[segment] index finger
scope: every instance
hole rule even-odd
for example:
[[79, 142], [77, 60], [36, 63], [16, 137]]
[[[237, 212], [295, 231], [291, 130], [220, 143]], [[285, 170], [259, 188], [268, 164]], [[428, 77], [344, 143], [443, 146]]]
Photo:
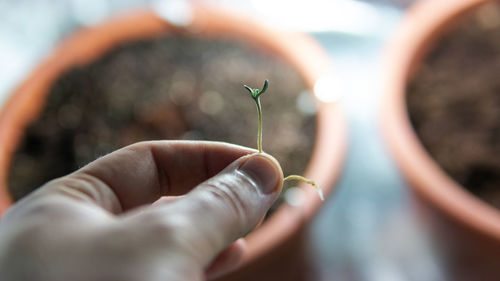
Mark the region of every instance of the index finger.
[[70, 175], [57, 180], [53, 183], [69, 188], [73, 191], [82, 192], [98, 205], [114, 213], [125, 211], [138, 206], [154, 202], [162, 196], [171, 195], [180, 195], [186, 193], [203, 181], [215, 175], [238, 158], [257, 151], [245, 147], [218, 142], [184, 141], [152, 141], [134, 144], [116, 151], [98, 159]]

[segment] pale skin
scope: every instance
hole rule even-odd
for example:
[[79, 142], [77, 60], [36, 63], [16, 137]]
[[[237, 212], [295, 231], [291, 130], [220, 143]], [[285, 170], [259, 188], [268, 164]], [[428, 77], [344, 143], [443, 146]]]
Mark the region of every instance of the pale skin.
[[3, 281], [64, 281], [68, 280], [79, 281], [126, 281], [203, 280], [219, 276], [237, 268], [246, 250], [244, 236], [255, 227], [282, 191], [283, 175], [278, 162], [270, 156], [248, 148], [216, 142], [201, 142], [160, 141], [139, 143], [114, 152], [95, 161], [70, 175], [51, 181], [10, 208], [0, 221], [0, 275]]

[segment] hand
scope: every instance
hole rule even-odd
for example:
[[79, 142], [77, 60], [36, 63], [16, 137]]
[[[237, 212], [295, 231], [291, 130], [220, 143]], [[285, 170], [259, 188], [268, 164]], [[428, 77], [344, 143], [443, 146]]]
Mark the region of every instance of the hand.
[[74, 280], [112, 281], [201, 280], [222, 274], [235, 268], [245, 250], [244, 239], [239, 239], [253, 229], [279, 195], [283, 179], [282, 171], [276, 160], [265, 154], [255, 154], [254, 150], [222, 143], [206, 142], [178, 142], [160, 141], [139, 143], [119, 150], [97, 160], [69, 175], [49, 182], [10, 208], [0, 222], [0, 276], [3, 281], [60, 281]]

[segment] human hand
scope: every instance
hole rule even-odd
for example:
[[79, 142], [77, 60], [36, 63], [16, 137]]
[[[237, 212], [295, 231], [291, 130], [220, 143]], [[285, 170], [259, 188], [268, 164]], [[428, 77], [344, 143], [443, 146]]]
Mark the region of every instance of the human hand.
[[268, 156], [243, 147], [213, 142], [194, 142], [160, 141], [139, 143], [116, 151], [93, 162], [70, 175], [51, 181], [10, 208], [0, 222], [0, 276], [3, 281], [60, 281], [74, 280], [112, 281], [201, 280], [222, 274], [235, 268], [245, 250], [244, 239], [240, 239], [256, 225], [279, 195], [283, 179], [282, 171], [276, 160]]

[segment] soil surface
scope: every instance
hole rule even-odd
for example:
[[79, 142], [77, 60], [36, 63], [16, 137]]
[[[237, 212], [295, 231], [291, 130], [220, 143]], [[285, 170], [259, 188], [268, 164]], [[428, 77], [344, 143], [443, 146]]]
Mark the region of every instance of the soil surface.
[[430, 154], [447, 173], [465, 188], [485, 201], [500, 209], [500, 9], [498, 4], [490, 4], [469, 15], [453, 29], [440, 39], [411, 79], [408, 88], [407, 104], [411, 121], [423, 144]]
[[27, 128], [24, 138], [14, 156], [9, 179], [9, 188], [16, 200], [53, 178], [67, 174], [112, 151], [135, 142], [147, 140], [183, 139], [224, 141], [256, 148], [257, 113], [255, 104], [243, 84], [256, 88], [261, 87], [265, 79], [269, 79], [269, 90], [261, 96], [264, 123], [263, 134], [263, 146], [265, 151], [275, 156], [282, 165], [285, 174], [301, 174], [307, 165], [313, 147], [315, 131], [315, 107], [303, 80], [294, 69], [278, 58], [233, 42], [222, 40], [197, 39], [175, 35], [124, 44], [92, 63], [70, 69], [55, 82], [48, 96], [46, 106], [38, 119]]

